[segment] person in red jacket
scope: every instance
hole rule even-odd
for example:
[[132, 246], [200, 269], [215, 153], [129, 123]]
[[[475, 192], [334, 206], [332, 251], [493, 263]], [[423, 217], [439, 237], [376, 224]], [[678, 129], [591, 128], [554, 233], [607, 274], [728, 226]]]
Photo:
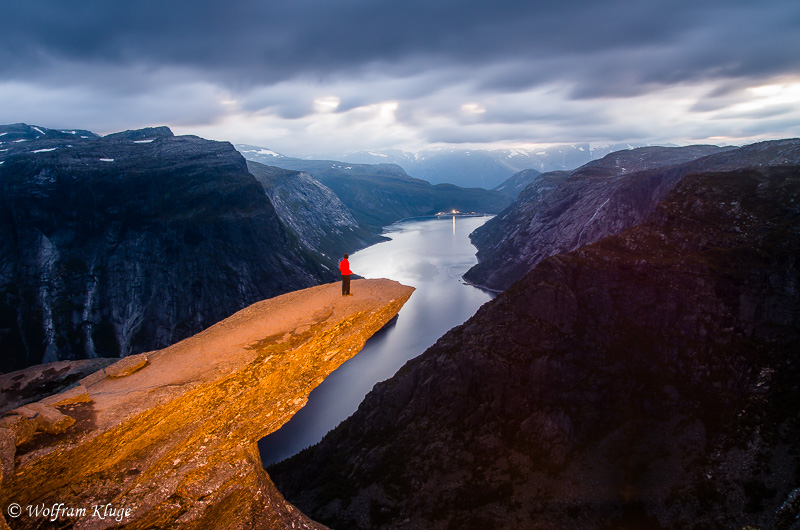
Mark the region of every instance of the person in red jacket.
[[342, 277], [342, 296], [350, 296], [350, 280], [352, 272], [349, 267], [349, 255], [344, 253], [344, 258], [340, 262], [340, 270]]

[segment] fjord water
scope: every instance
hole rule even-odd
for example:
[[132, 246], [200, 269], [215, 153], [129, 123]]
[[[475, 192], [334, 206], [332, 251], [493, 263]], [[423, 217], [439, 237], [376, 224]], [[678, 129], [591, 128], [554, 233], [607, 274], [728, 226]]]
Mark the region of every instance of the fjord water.
[[[391, 239], [350, 255], [351, 271], [365, 278], [389, 278], [417, 289], [399, 313], [395, 321], [369, 339], [362, 351], [342, 365], [310, 394], [308, 403], [283, 428], [258, 442], [263, 464], [268, 465], [286, 458], [319, 441], [331, 429], [352, 414], [375, 383], [389, 378], [408, 360], [420, 354], [451, 328], [466, 321], [492, 296], [465, 283], [460, 277], [476, 262], [475, 247], [470, 244], [468, 234], [487, 221], [490, 217], [446, 217], [407, 220], [390, 226], [383, 234]], [[357, 284], [351, 292], [358, 297]]]

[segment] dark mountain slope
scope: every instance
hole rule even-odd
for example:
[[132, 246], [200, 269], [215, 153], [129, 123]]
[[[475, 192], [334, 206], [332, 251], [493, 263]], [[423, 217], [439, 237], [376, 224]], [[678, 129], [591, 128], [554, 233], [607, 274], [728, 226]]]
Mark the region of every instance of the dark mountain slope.
[[747, 524], [788, 528], [797, 520], [800, 498], [800, 323], [800, 170], [797, 166], [686, 175], [640, 226], [566, 254], [550, 257], [386, 382], [377, 385], [354, 414], [317, 445], [268, 470], [285, 497], [313, 518], [337, 528], [588, 528], [741, 528]]
[[498, 291], [506, 288], [519, 279], [545, 257], [570, 250], [619, 232], [641, 221], [685, 173], [698, 168], [694, 166], [673, 172], [669, 168], [725, 150], [714, 146], [690, 146], [686, 147], [648, 147], [615, 152], [585, 165], [569, 173], [559, 172], [547, 174], [547, 179], [538, 178], [531, 184], [532, 189], [523, 191], [514, 203], [471, 235], [471, 240], [478, 249], [478, 263], [463, 276], [470, 282]]
[[0, 340], [3, 353], [0, 371], [61, 359], [119, 356], [159, 348], [191, 335], [255, 301], [335, 278], [323, 270], [284, 228], [259, 183], [248, 172], [245, 160], [228, 144], [187, 136], [175, 138], [167, 128], [130, 131], [101, 138], [45, 135], [17, 143], [14, 130], [3, 128], [0, 170]]

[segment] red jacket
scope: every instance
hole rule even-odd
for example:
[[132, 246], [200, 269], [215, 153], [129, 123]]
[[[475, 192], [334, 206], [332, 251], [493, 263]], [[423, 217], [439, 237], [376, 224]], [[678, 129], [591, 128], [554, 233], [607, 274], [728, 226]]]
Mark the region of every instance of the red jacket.
[[340, 263], [340, 271], [342, 275], [350, 275], [353, 273], [350, 271], [349, 264], [349, 260], [345, 259], [342, 259]]

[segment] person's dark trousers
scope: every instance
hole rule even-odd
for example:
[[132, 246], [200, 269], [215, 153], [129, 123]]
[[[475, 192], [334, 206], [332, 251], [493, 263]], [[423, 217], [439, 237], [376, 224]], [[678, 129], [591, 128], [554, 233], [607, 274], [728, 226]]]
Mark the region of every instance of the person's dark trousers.
[[349, 295], [350, 293], [350, 275], [342, 275], [342, 295]]

